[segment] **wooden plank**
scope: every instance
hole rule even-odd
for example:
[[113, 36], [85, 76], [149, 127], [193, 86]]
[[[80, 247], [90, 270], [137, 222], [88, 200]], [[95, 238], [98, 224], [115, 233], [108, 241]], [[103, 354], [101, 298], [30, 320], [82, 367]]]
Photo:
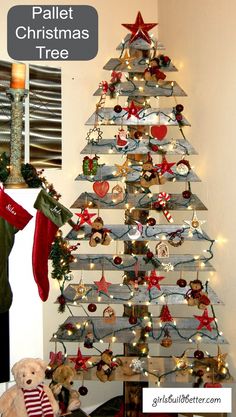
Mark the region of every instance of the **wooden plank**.
[[149, 152], [151, 154], [160, 155], [164, 152], [168, 155], [197, 155], [197, 153], [193, 146], [186, 140], [182, 139], [178, 139], [174, 140], [170, 139], [166, 139], [162, 141], [158, 141], [152, 138], [152, 143], [158, 145], [159, 149], [157, 152], [152, 151], [152, 150], [149, 146], [149, 139], [143, 139], [139, 141], [130, 138], [129, 141], [128, 148], [122, 151], [116, 147], [116, 139], [103, 139], [97, 143], [90, 142], [85, 146], [81, 152], [81, 154], [95, 154], [99, 155], [108, 154], [138, 154], [145, 155]]
[[[88, 331], [92, 331], [94, 338], [94, 342], [100, 342], [110, 343], [115, 335], [116, 340], [113, 339], [113, 343], [136, 343], [140, 337], [142, 328], [146, 326], [151, 318], [144, 319], [138, 318], [137, 324], [133, 325], [129, 324], [129, 317], [116, 317], [115, 322], [109, 323], [102, 317], [93, 317], [70, 316], [66, 320], [54, 335], [58, 341], [71, 342], [84, 342], [85, 335]], [[145, 343], [160, 343], [164, 335], [164, 330], [167, 328], [172, 339], [173, 343], [191, 343], [197, 341], [200, 335], [202, 343], [224, 344], [228, 343], [224, 337], [218, 334], [216, 326], [213, 321], [211, 332], [205, 328], [197, 330], [199, 323], [198, 319], [192, 318], [178, 317], [174, 318], [175, 322], [162, 323], [160, 327], [160, 318], [152, 317], [152, 326], [153, 330], [146, 338]], [[70, 329], [68, 331], [65, 327], [69, 325]], [[199, 315], [202, 315], [202, 311], [199, 310]]]
[[[169, 80], [167, 81], [162, 81], [159, 85], [157, 81], [133, 81], [132, 79], [132, 83], [128, 81], [119, 83], [116, 88], [116, 90], [120, 96], [131, 97], [129, 96], [142, 97], [166, 97], [177, 96], [175, 97], [187, 96], [184, 90], [174, 81]], [[101, 96], [102, 92], [102, 88], [100, 87], [95, 91], [94, 96]]]
[[[114, 70], [124, 72], [139, 73], [143, 73], [147, 67], [148, 65], [148, 61], [146, 62], [145, 58], [138, 58], [133, 60], [128, 64], [122, 62], [122, 64], [119, 59], [120, 58], [111, 58], [105, 65], [102, 69], [110, 71]], [[176, 67], [174, 66], [172, 62], [168, 66], [164, 67], [160, 67], [160, 70], [165, 73], [168, 72], [174, 72], [178, 71]]]
[[[98, 122], [99, 125], [112, 125], [139, 126], [150, 126], [160, 124], [164, 124], [168, 126], [179, 126], [176, 120], [173, 112], [173, 108], [152, 108], [142, 109], [136, 114], [140, 117], [131, 116], [128, 120], [127, 117], [127, 111], [123, 110], [118, 114], [114, 112], [113, 108], [101, 108], [97, 113], [95, 112], [92, 114], [85, 124], [94, 126]], [[184, 116], [181, 122], [183, 126], [190, 126], [190, 124]]]
[[[93, 182], [103, 180], [115, 181], [123, 179], [123, 175], [116, 175], [117, 171], [117, 166], [112, 166], [105, 165], [99, 167], [96, 175], [88, 175], [80, 174], [74, 179], [77, 181], [88, 181]], [[187, 182], [201, 182], [200, 178], [199, 178], [195, 172], [191, 169], [187, 175], [179, 175], [176, 171], [176, 166], [172, 166], [173, 175], [167, 172], [162, 175], [168, 181]], [[140, 177], [142, 173], [142, 167], [140, 166], [131, 165], [132, 172], [128, 173], [126, 181], [129, 182], [136, 182], [140, 181]], [[121, 166], [124, 163], [118, 161]]]
[[[202, 234], [197, 232], [196, 230], [190, 233], [190, 229], [187, 225], [171, 224], [163, 225], [159, 224], [154, 226], [142, 226], [142, 230], [141, 234], [139, 238], [135, 239], [137, 241], [150, 241], [159, 239], [160, 240], [164, 239], [166, 240], [178, 232], [180, 233], [184, 240], [196, 241], [200, 241], [209, 240], [209, 236], [204, 232]], [[127, 234], [134, 228], [132, 227], [138, 228], [135, 226], [124, 224], [110, 224], [103, 226], [110, 231], [109, 234], [113, 240], [124, 241], [130, 241], [135, 240]], [[91, 226], [87, 225], [83, 225], [81, 229], [78, 231], [72, 229], [67, 235], [66, 238], [70, 240], [89, 240], [91, 235]]]
[[125, 48], [132, 47], [130, 48], [141, 50], [150, 50], [154, 49], [159, 50], [165, 50], [165, 48], [162, 42], [156, 41], [158, 40], [151, 36], [152, 40], [150, 44], [143, 39], [141, 38], [136, 39], [135, 41], [130, 44], [129, 42], [131, 34], [127, 34], [122, 42], [117, 46], [116, 50], [122, 50]]
[[[155, 286], [149, 292], [147, 285], [139, 286], [136, 291], [131, 285], [119, 284], [112, 284], [109, 288], [109, 294], [100, 293], [99, 304], [107, 304], [110, 302], [113, 304], [127, 304], [129, 303], [143, 305], [150, 303], [150, 305], [164, 305], [168, 302], [168, 305], [177, 305], [181, 304], [186, 305], [186, 301], [185, 296], [190, 287], [181, 288], [176, 285], [161, 285], [161, 292]], [[83, 297], [77, 292], [79, 284], [69, 284], [63, 293], [68, 303], [75, 305], [82, 303], [98, 303], [98, 294], [96, 284], [85, 284], [86, 290], [85, 296]], [[212, 305], [223, 305], [223, 302], [218, 297], [211, 287], [208, 287], [208, 294]], [[191, 307], [189, 307], [189, 312], [192, 313]]]
[[[102, 269], [106, 270], [129, 271], [133, 271], [137, 262], [139, 262], [139, 271], [148, 271], [152, 270], [154, 266], [152, 262], [145, 263], [144, 255], [128, 255], [126, 254], [122, 255], [123, 264], [119, 265], [114, 264], [113, 255], [111, 254], [74, 254], [75, 260], [70, 266], [70, 270], [77, 270], [78, 268], [82, 270], [102, 270]], [[158, 271], [166, 271], [167, 265], [171, 264], [174, 268], [174, 271], [215, 271], [214, 267], [207, 261], [204, 256], [200, 256], [191, 254], [182, 254], [180, 255], [171, 255], [167, 258], [161, 259], [154, 255], [153, 262], [158, 262]]]
[[[88, 208], [113, 209], [122, 209], [134, 207], [141, 210], [150, 209], [152, 208], [152, 203], [158, 200], [158, 194], [148, 195], [150, 194], [125, 194], [123, 202], [117, 203], [112, 201], [112, 194], [108, 193], [104, 198], [100, 198], [94, 193], [89, 193], [85, 192], [80, 195], [71, 207], [76, 209], [81, 208]], [[194, 194], [191, 195], [190, 199], [184, 199], [181, 194], [173, 194], [172, 192], [170, 202], [167, 202], [166, 208], [169, 210], [177, 210], [175, 211], [184, 210], [207, 210], [206, 206], [202, 203], [198, 197]]]

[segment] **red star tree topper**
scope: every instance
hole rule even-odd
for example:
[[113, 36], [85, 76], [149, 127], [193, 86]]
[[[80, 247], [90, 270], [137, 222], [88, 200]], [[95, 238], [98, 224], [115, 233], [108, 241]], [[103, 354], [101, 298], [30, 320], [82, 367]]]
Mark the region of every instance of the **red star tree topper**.
[[136, 106], [133, 100], [132, 100], [129, 106], [122, 109], [128, 112], [127, 116], [127, 120], [132, 116], [134, 116], [139, 119], [140, 119], [139, 113], [138, 112], [143, 108], [139, 106]]
[[74, 362], [75, 366], [75, 370], [79, 370], [84, 369], [82, 370], [87, 370], [86, 363], [91, 357], [84, 357], [82, 356], [80, 348], [78, 348], [77, 357], [73, 358], [70, 358], [71, 361]]
[[107, 282], [103, 274], [100, 280], [101, 281], [94, 281], [94, 283], [97, 287], [97, 291], [99, 292], [103, 292], [107, 294], [108, 294], [108, 289], [111, 284], [110, 282]]
[[135, 22], [136, 23], [130, 24], [122, 24], [122, 26], [123, 26], [130, 31], [131, 31], [131, 34], [129, 42], [130, 44], [135, 41], [135, 40], [140, 38], [149, 43], [150, 44], [151, 43], [151, 39], [148, 33], [149, 31], [157, 25], [157, 23], [144, 23], [143, 17], [142, 16], [140, 12], [138, 12]]
[[200, 323], [197, 328], [197, 330], [201, 330], [204, 326], [207, 330], [212, 331], [212, 328], [210, 324], [213, 320], [214, 322], [214, 317], [209, 317], [208, 315], [208, 311], [209, 310], [205, 309], [202, 316], [200, 316], [194, 315], [194, 316]]
[[155, 287], [159, 290], [161, 290], [159, 282], [165, 278], [164, 276], [157, 276], [155, 270], [152, 270], [150, 276], [146, 276], [145, 278], [148, 283], [148, 289], [152, 289], [150, 288]]
[[95, 216], [97, 214], [95, 213], [91, 213], [91, 215], [88, 211], [88, 209], [85, 209], [81, 212], [83, 213], [76, 213], [76, 214], [80, 219], [79, 227], [80, 225], [81, 227], [84, 223], [88, 223], [89, 225], [93, 224], [91, 222], [91, 218]]

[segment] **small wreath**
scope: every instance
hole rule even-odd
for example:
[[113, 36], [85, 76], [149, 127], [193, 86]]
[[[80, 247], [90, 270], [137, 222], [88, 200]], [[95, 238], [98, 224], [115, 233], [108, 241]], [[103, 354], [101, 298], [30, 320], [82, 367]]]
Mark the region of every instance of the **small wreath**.
[[180, 234], [178, 234], [180, 233], [176, 234], [175, 233], [171, 235], [168, 241], [169, 244], [174, 247], [177, 247], [182, 245], [184, 241], [184, 237]]

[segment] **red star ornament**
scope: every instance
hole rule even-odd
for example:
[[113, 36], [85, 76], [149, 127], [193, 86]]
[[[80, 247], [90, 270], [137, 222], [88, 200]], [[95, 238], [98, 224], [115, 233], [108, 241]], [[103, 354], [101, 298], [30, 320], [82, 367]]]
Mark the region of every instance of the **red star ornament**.
[[194, 315], [194, 316], [200, 323], [197, 328], [197, 330], [201, 330], [204, 326], [207, 330], [212, 331], [212, 328], [210, 324], [213, 320], [214, 322], [214, 317], [209, 317], [208, 315], [208, 311], [209, 310], [205, 309], [202, 316], [200, 316]]
[[75, 213], [80, 219], [79, 227], [80, 226], [81, 226], [85, 223], [90, 224], [88, 225], [92, 225], [91, 218], [95, 216], [97, 214], [95, 213], [91, 213], [91, 215], [88, 211], [88, 209], [84, 209], [82, 213]]
[[82, 369], [87, 371], [86, 362], [92, 357], [84, 357], [82, 356], [80, 348], [78, 348], [77, 357], [74, 358], [70, 358], [70, 362], [71, 361], [75, 363], [74, 369], [75, 367], [75, 370], [80, 370]]
[[131, 116], [135, 116], [136, 118], [140, 119], [140, 117], [138, 113], [142, 108], [143, 107], [137, 106], [136, 106], [133, 100], [132, 100], [129, 106], [130, 107], [126, 107], [122, 109], [128, 112], [127, 119], [128, 120]]
[[169, 163], [166, 158], [165, 155], [162, 160], [161, 164], [157, 164], [157, 166], [161, 171], [161, 175], [167, 172], [167, 173], [174, 174], [174, 173], [171, 168], [176, 164], [174, 163]]
[[164, 276], [157, 276], [155, 270], [152, 270], [150, 276], [145, 277], [148, 283], [148, 289], [152, 289], [150, 288], [155, 287], [159, 290], [161, 290], [159, 282], [165, 278]]
[[111, 284], [110, 282], [107, 282], [104, 276], [103, 274], [100, 280], [101, 281], [94, 281], [94, 283], [97, 287], [97, 292], [103, 292], [107, 294], [108, 294], [108, 289]]
[[148, 33], [149, 31], [157, 25], [157, 23], [144, 23], [143, 17], [142, 16], [140, 12], [138, 12], [135, 22], [136, 23], [130, 24], [122, 24], [122, 26], [123, 26], [130, 31], [131, 31], [131, 34], [129, 42], [130, 44], [136, 40], [137, 39], [142, 38], [142, 39], [150, 44], [151, 43], [151, 39]]

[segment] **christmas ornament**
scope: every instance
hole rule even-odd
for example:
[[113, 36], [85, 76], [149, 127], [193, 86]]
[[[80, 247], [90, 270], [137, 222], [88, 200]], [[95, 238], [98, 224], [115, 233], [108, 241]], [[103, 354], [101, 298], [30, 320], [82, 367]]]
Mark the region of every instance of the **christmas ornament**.
[[140, 119], [140, 115], [139, 112], [144, 108], [141, 106], [136, 106], [133, 100], [132, 100], [128, 107], [124, 107], [123, 110], [124, 110], [128, 113], [127, 116], [127, 120], [131, 118], [132, 115], [138, 119]]
[[147, 327], [146, 325], [144, 329], [146, 333], [151, 333], [152, 331], [152, 327], [147, 325]]
[[100, 128], [95, 126], [96, 127], [90, 128], [87, 134], [86, 139], [88, 142], [89, 143], [94, 144], [98, 144], [101, 139], [102, 139], [102, 135], [103, 133]]
[[112, 196], [111, 194], [112, 201], [117, 203], [123, 201], [124, 199], [124, 191], [123, 187], [117, 184], [117, 185], [112, 188], [111, 192]]
[[108, 294], [108, 288], [113, 284], [111, 283], [106, 281], [105, 277], [104, 276], [103, 274], [100, 280], [101, 281], [94, 281], [94, 285], [95, 284], [97, 288], [97, 292], [103, 292], [107, 294]]
[[91, 302], [88, 306], [88, 311], [90, 312], [94, 312], [98, 309], [97, 308], [96, 304], [92, 303]]
[[49, 195], [43, 188], [39, 193], [33, 207], [37, 209], [36, 217], [32, 255], [33, 276], [38, 287], [39, 295], [42, 301], [46, 301], [48, 297], [49, 292], [48, 269], [48, 261], [51, 249], [51, 246], [55, 238], [58, 229], [68, 221], [73, 215], [71, 212], [54, 198]]
[[158, 58], [159, 60], [160, 66], [167, 67], [170, 65], [171, 61], [171, 59], [169, 57], [162, 54], [161, 55], [160, 54]]
[[185, 160], [186, 159], [181, 159], [180, 161], [176, 163], [176, 170], [177, 174], [181, 175], [182, 176], [187, 176], [190, 171], [191, 167], [189, 161]]
[[160, 141], [162, 141], [165, 137], [167, 133], [168, 130], [166, 125], [156, 125], [151, 127], [151, 134], [152, 136]]
[[142, 132], [140, 131], [135, 131], [134, 136], [134, 138], [139, 140], [140, 139], [142, 138]]
[[95, 213], [90, 213], [89, 214], [88, 209], [82, 209], [82, 212], [80, 213], [75, 213], [80, 219], [79, 223], [79, 227], [80, 227], [85, 223], [89, 224], [90, 226], [92, 223], [91, 219], [97, 214]]
[[154, 152], [158, 152], [159, 148], [158, 145], [152, 144], [151, 145], [151, 150]]
[[135, 358], [131, 361], [130, 365], [129, 365], [133, 372], [138, 373], [142, 373], [143, 371], [143, 365], [144, 361], [139, 360], [141, 359]]
[[83, 166], [82, 164], [83, 174], [86, 176], [93, 176], [97, 174], [98, 168], [99, 166], [98, 161], [99, 157], [95, 155], [94, 157], [85, 156], [83, 160]]
[[105, 323], [114, 323], [116, 320], [116, 315], [114, 309], [109, 306], [108, 307], [104, 309], [103, 314], [103, 319]]
[[200, 330], [205, 327], [207, 330], [212, 331], [212, 327], [211, 327], [210, 323], [214, 321], [214, 317], [210, 317], [209, 318], [207, 309], [205, 309], [202, 316], [200, 316], [194, 315], [195, 318], [200, 322], [197, 328], [197, 330]]
[[161, 310], [160, 317], [161, 322], [172, 322], [173, 320], [173, 319], [170, 313], [169, 309], [167, 305], [163, 305]]
[[190, 182], [188, 182], [188, 189], [183, 191], [182, 194], [183, 198], [186, 199], [190, 199], [192, 194], [191, 189]]
[[168, 222], [173, 223], [173, 219], [169, 212], [166, 208], [167, 203], [168, 203], [171, 198], [169, 194], [165, 192], [160, 192], [158, 196], [157, 204], [161, 207], [162, 211]]
[[96, 247], [98, 243], [99, 244], [106, 246], [110, 244], [112, 240], [109, 234], [110, 230], [105, 228], [104, 227], [104, 223], [101, 217], [98, 216], [92, 223], [91, 226], [91, 232], [90, 236], [89, 245], [92, 247]]
[[204, 384], [204, 388], [222, 388], [222, 384], [221, 384], [217, 382], [207, 382]]
[[69, 360], [75, 364], [74, 367], [76, 371], [84, 370], [87, 371], [87, 369], [86, 362], [92, 357], [84, 357], [82, 356], [80, 348], [78, 348], [77, 356], [74, 358], [69, 358]]
[[151, 217], [150, 216], [147, 220], [147, 224], [148, 226], [152, 226], [156, 225], [156, 219]]
[[164, 336], [160, 343], [161, 345], [162, 346], [166, 348], [170, 347], [172, 344], [172, 339], [169, 333], [168, 329], [165, 329], [164, 332]]
[[132, 314], [129, 318], [129, 322], [131, 325], [135, 325], [137, 322], [137, 317], [133, 315]]
[[171, 246], [176, 247], [181, 246], [184, 242], [184, 238], [181, 233], [181, 232], [176, 231], [178, 232], [174, 232], [170, 234], [170, 236], [168, 240], [168, 242]]
[[84, 343], [84, 347], [89, 349], [92, 348], [93, 348], [93, 344], [95, 340], [92, 332], [88, 332], [85, 336]]
[[118, 105], [115, 105], [113, 109], [115, 113], [119, 113], [118, 114], [122, 112], [122, 107], [121, 106], [117, 104]]
[[133, 57], [131, 57], [129, 51], [126, 49], [124, 54], [119, 58], [118, 58], [120, 62], [120, 65], [126, 65], [126, 66], [130, 65], [131, 62], [135, 60], [135, 56]]
[[130, 44], [134, 42], [137, 39], [142, 39], [148, 43], [151, 44], [151, 39], [148, 33], [149, 31], [157, 25], [157, 23], [144, 23], [143, 17], [142, 16], [140, 12], [138, 12], [135, 22], [136, 23], [130, 24], [121, 24], [130, 31], [131, 31], [131, 35], [129, 41]]
[[108, 82], [106, 81], [102, 81], [99, 83], [99, 87], [102, 88], [102, 93], [105, 94], [108, 92], [108, 87], [109, 89]]
[[196, 231], [201, 234], [203, 233], [201, 226], [207, 221], [203, 220], [200, 220], [198, 219], [196, 211], [193, 212], [192, 220], [189, 221], [185, 220], [184, 223], [188, 225], [190, 227], [190, 231], [192, 232]]
[[95, 181], [93, 184], [93, 189], [97, 196], [101, 198], [105, 197], [109, 190], [109, 182], [105, 181]]
[[166, 158], [167, 157], [163, 156], [161, 164], [157, 164], [156, 166], [160, 169], [161, 176], [162, 175], [166, 173], [170, 173], [169, 174], [173, 175], [174, 173], [171, 168], [176, 164], [174, 163], [169, 163]]
[[127, 158], [126, 160], [122, 165], [116, 164], [115, 165], [117, 169], [117, 172], [113, 175], [116, 176], [122, 176], [126, 177], [129, 173], [133, 171], [133, 170], [129, 165], [129, 161]]
[[86, 287], [84, 283], [82, 277], [79, 282], [79, 284], [74, 286], [76, 292], [76, 296], [78, 297], [82, 297], [86, 294], [89, 289], [90, 288]]
[[147, 260], [151, 260], [154, 256], [153, 251], [152, 253], [149, 249], [146, 253], [146, 256]]
[[177, 104], [175, 107], [176, 112], [179, 113], [180, 113], [184, 110], [184, 106], [181, 104]]
[[199, 360], [205, 359], [204, 358], [204, 352], [198, 349], [195, 351], [194, 352], [194, 357]]
[[88, 392], [88, 388], [84, 386], [81, 386], [78, 391], [79, 391], [80, 395], [82, 396], [86, 396]]
[[177, 280], [177, 285], [181, 288], [182, 288], [186, 287], [187, 283], [187, 281], [185, 279], [181, 278]]
[[161, 184], [165, 182], [165, 178], [159, 177], [159, 175], [157, 172], [157, 168], [154, 167], [152, 159], [150, 153], [148, 153], [146, 159], [143, 163], [142, 168], [142, 172], [140, 176], [140, 185], [144, 188], [148, 188], [153, 185]]
[[112, 83], [116, 83], [121, 82], [122, 74], [122, 72], [113, 70], [111, 74], [111, 77], [110, 82]]
[[226, 358], [228, 354], [226, 353], [222, 353], [220, 348], [218, 345], [218, 353], [215, 359], [216, 359], [217, 363], [217, 370], [221, 370], [219, 369], [223, 366], [225, 366], [226, 362]]
[[50, 363], [49, 361], [49, 366], [54, 368], [57, 367], [63, 363], [64, 359], [64, 357], [61, 351], [57, 352], [55, 352], [55, 353], [51, 351], [49, 355]]
[[113, 259], [113, 261], [115, 265], [119, 265], [122, 264], [123, 261], [121, 257], [119, 256], [115, 256]]
[[164, 271], [169, 272], [174, 270], [174, 265], [170, 263], [162, 263], [162, 268], [163, 266]]
[[169, 256], [169, 250], [168, 246], [165, 242], [161, 241], [157, 243], [155, 248], [155, 252], [158, 258], [168, 258]]
[[199, 377], [203, 377], [204, 373], [205, 372], [201, 369], [200, 369], [196, 372], [196, 376]]
[[173, 356], [173, 361], [174, 359], [176, 369], [181, 370], [181, 374], [185, 375], [187, 373], [190, 366], [189, 360], [188, 359], [186, 355], [187, 355], [187, 351], [183, 351], [185, 352], [179, 357], [177, 357]]
[[141, 223], [137, 221], [135, 221], [137, 224], [137, 226], [132, 226], [128, 233], [127, 232], [128, 237], [132, 240], [136, 240], [140, 238], [143, 228], [143, 227]]
[[144, 74], [144, 79], [147, 81], [155, 80], [153, 81], [165, 80], [166, 76], [161, 70], [160, 72], [159, 59], [157, 58], [153, 58], [150, 62], [148, 68], [145, 69]]
[[161, 288], [159, 282], [165, 278], [164, 276], [157, 276], [156, 271], [154, 270], [152, 270], [150, 274], [150, 276], [145, 276], [145, 280], [147, 281], [148, 285], [148, 290], [149, 290], [154, 287], [156, 287], [160, 292]]
[[128, 134], [126, 130], [120, 127], [119, 132], [116, 136], [115, 134], [116, 142], [116, 146], [117, 150], [124, 150], [128, 149], [128, 145], [129, 143], [127, 138], [128, 136]]

